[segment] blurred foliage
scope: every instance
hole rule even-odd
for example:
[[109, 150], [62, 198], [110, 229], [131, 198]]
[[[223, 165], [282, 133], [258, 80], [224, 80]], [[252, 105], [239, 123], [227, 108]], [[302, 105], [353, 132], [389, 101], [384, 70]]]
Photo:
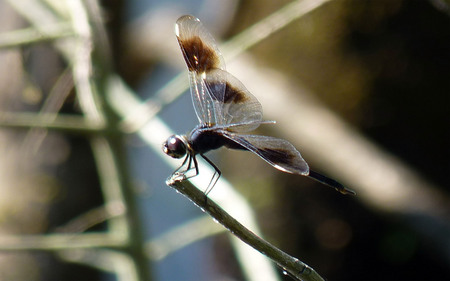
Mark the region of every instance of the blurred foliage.
[[[439, 9], [429, 1], [373, 1], [344, 0], [331, 2], [270, 37], [252, 49], [260, 64], [278, 69], [286, 75], [310, 89], [325, 103], [381, 146], [404, 160], [432, 182], [449, 191], [447, 175], [450, 170], [450, 131], [448, 66], [450, 61], [450, 18], [448, 13]], [[332, 191], [324, 191], [321, 186], [302, 178], [275, 173], [275, 192], [264, 193], [279, 199], [272, 207], [261, 209], [261, 224], [270, 237], [276, 237], [282, 249], [288, 249], [292, 254], [304, 257], [306, 262], [324, 270], [324, 275], [331, 279], [370, 280], [389, 278], [397, 280], [440, 279], [450, 279], [446, 255], [435, 253], [431, 242], [406, 225], [405, 218], [374, 212], [346, 197], [336, 197]], [[266, 16], [282, 2], [262, 1], [242, 1], [230, 35], [235, 34]], [[252, 198], [264, 194], [250, 184], [242, 190]], [[227, 156], [224, 152], [225, 162], [232, 163], [237, 155]]]
[[[449, 150], [445, 148], [450, 141], [450, 115], [448, 114], [450, 85], [447, 81], [450, 43], [449, 16], [436, 8], [428, 1], [371, 1], [346, 0], [331, 2], [277, 33], [256, 46], [252, 51], [262, 64], [269, 65], [276, 68], [313, 91], [324, 102], [387, 149], [413, 165], [434, 182], [447, 187], [446, 173], [450, 170]], [[270, 0], [267, 6], [258, 1], [243, 1], [232, 30], [234, 34], [270, 13], [275, 8]]]
[[[450, 170], [450, 133], [448, 68], [450, 60], [450, 24], [449, 1], [391, 0], [336, 0], [327, 4], [266, 39], [251, 50], [261, 64], [271, 66], [309, 88], [325, 103], [376, 142], [405, 161], [438, 186], [449, 191], [447, 175]], [[377, 213], [350, 197], [345, 197], [303, 178], [279, 173], [260, 160], [246, 170], [246, 174], [234, 179], [224, 166], [223, 171], [242, 191], [257, 209], [266, 237], [291, 254], [300, 257], [329, 279], [366, 280], [384, 279], [387, 275], [394, 280], [450, 279], [449, 261], [435, 245], [405, 223], [408, 218]], [[9, 177], [21, 180], [15, 186], [15, 200], [2, 201], [1, 232], [22, 233], [49, 233], [72, 218], [103, 203], [98, 184], [97, 173], [89, 147], [84, 139], [72, 137], [62, 140], [56, 135], [44, 150], [53, 151], [52, 158], [45, 157], [46, 153], [24, 158], [22, 164], [13, 160], [23, 151], [15, 147], [2, 148], [12, 157], [4, 171]], [[0, 80], [4, 99], [19, 92], [23, 95], [0, 104], [4, 109], [37, 111], [65, 65], [55, 53], [50, 44], [40, 44], [15, 51], [16, 65], [4, 65], [3, 72], [17, 73], [23, 80]], [[98, 271], [82, 266], [64, 263], [45, 253], [34, 252], [32, 256], [28, 253], [0, 255], [2, 268], [9, 268], [11, 264], [19, 265], [11, 274], [23, 273], [22, 280], [33, 279], [41, 273], [50, 280], [78, 280], [83, 276], [99, 278]], [[246, 0], [241, 2], [228, 36], [236, 34], [291, 1], [257, 1]], [[104, 1], [116, 67], [120, 69], [128, 67], [120, 56], [122, 52], [121, 32], [123, 28], [123, 1]], [[228, 244], [220, 237], [216, 242], [218, 266], [222, 271], [239, 272]], [[243, 152], [226, 152], [223, 162], [246, 167], [248, 155]], [[29, 174], [27, 169], [10, 172], [15, 166], [29, 165], [32, 161], [40, 168]], [[77, 113], [76, 105], [70, 97], [62, 112]], [[23, 139], [24, 135], [13, 133], [12, 139]], [[15, 28], [21, 27], [24, 22], [18, 22]], [[103, 230], [104, 224], [94, 229]], [[19, 266], [27, 267], [27, 273]]]

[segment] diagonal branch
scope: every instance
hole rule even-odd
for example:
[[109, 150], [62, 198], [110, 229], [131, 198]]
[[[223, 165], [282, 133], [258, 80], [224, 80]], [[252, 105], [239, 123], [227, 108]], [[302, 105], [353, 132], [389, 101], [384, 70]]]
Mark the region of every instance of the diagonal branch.
[[172, 179], [168, 179], [166, 183], [177, 191], [185, 196], [224, 227], [241, 240], [263, 254], [270, 258], [288, 274], [298, 280], [306, 280], [310, 281], [315, 280], [324, 280], [316, 271], [296, 258], [289, 255], [255, 234], [245, 227], [226, 212], [218, 205], [188, 181], [175, 181]]

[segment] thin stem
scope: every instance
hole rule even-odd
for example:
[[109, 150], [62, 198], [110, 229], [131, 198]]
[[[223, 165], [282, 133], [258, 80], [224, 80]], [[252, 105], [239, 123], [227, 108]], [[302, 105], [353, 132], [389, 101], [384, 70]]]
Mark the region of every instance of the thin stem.
[[73, 43], [74, 55], [70, 58], [72, 63], [72, 70], [74, 77], [74, 81], [77, 92], [77, 97], [84, 114], [91, 120], [102, 123], [106, 122], [102, 106], [93, 75], [93, 63], [92, 59], [93, 43], [92, 35], [89, 23], [87, 12], [82, 1], [67, 1], [69, 9], [73, 27], [78, 36], [77, 38]]
[[35, 28], [28, 28], [6, 32], [0, 34], [0, 49], [17, 48], [15, 47], [29, 45], [41, 42], [51, 41], [66, 37], [73, 36], [74, 32], [73, 31], [68, 23], [58, 23], [53, 26], [49, 26], [48, 32], [44, 34]]
[[0, 127], [8, 128], [43, 128], [78, 134], [88, 134], [105, 132], [106, 128], [102, 124], [98, 124], [81, 116], [58, 114], [60, 113], [39, 113], [17, 112], [0, 112]]
[[[96, 5], [98, 1], [55, 1], [47, 0], [47, 3], [51, 3], [52, 10], [44, 3], [32, 0], [23, 0], [19, 1], [7, 0], [12, 7], [44, 35], [48, 35], [47, 27], [56, 25], [61, 19], [69, 16], [75, 36], [66, 40], [54, 41], [54, 46], [63, 55], [71, 69], [77, 96], [83, 113], [89, 124], [94, 124], [102, 128], [107, 128], [102, 136], [95, 136], [91, 141], [100, 175], [101, 187], [104, 192], [108, 206], [122, 204], [125, 209], [125, 226], [121, 216], [108, 221], [113, 229], [118, 231], [112, 231], [108, 235], [119, 235], [121, 250], [132, 256], [136, 266], [135, 279], [130, 274], [128, 280], [150, 280], [148, 262], [144, 255], [142, 247], [143, 243], [142, 233], [136, 205], [134, 195], [130, 187], [130, 178], [126, 172], [123, 141], [118, 134], [105, 134], [107, 132], [117, 133], [114, 113], [108, 109], [104, 110], [106, 93], [104, 90], [102, 81], [111, 71], [104, 61], [95, 61], [92, 54], [94, 47], [101, 48], [95, 44], [94, 39], [104, 35], [95, 34], [91, 29], [89, 16], [86, 5]], [[52, 128], [58, 128], [62, 126], [54, 126], [55, 122], [59, 121], [59, 117], [53, 120], [50, 115], [39, 120], [38, 126]], [[98, 240], [86, 241], [91, 248], [103, 247], [103, 242], [108, 240], [99, 238]], [[51, 240], [41, 240], [33, 240], [30, 247], [35, 243], [44, 242], [44, 247], [53, 247], [59, 244]], [[18, 127], [34, 124], [31, 119], [27, 117], [26, 121], [18, 124], [8, 119], [10, 125]], [[63, 248], [70, 248], [73, 244], [68, 240], [63, 240], [59, 245]], [[93, 76], [93, 69], [102, 69]], [[82, 235], [70, 236], [75, 239], [79, 237], [86, 237]], [[57, 10], [59, 15], [54, 14]], [[53, 236], [59, 238], [64, 236]], [[109, 237], [104, 235], [99, 237]], [[93, 12], [101, 10], [97, 9]]]
[[[38, 114], [49, 113], [54, 113], [54, 116], [48, 115], [49, 119], [45, 121], [51, 122], [59, 116], [55, 113], [59, 112], [68, 96], [73, 88], [74, 87], [73, 83], [72, 74], [69, 68], [66, 68], [59, 77], [52, 88], [41, 108]], [[28, 147], [34, 154], [38, 151], [48, 134], [48, 130], [44, 128], [31, 128], [23, 139], [24, 147]]]
[[[110, 202], [90, 210], [71, 220], [63, 226], [58, 227], [55, 231], [59, 233], [82, 233], [92, 227], [100, 224], [107, 221], [124, 215], [125, 209], [121, 202]], [[116, 230], [116, 233], [120, 233], [120, 235], [124, 235], [122, 233]]]
[[[110, 212], [115, 213], [119, 212], [126, 213], [127, 211], [127, 202], [123, 193], [126, 191], [126, 187], [122, 181], [123, 176], [124, 176], [119, 168], [118, 157], [117, 152], [114, 151], [112, 147], [113, 140], [98, 136], [91, 138], [91, 146], [98, 170], [99, 178], [102, 189], [104, 199], [107, 205], [110, 206]], [[114, 219], [110, 219], [109, 222], [110, 231], [113, 232], [121, 233], [127, 237], [127, 239], [131, 240], [129, 229], [127, 227], [126, 216], [118, 216]]]
[[109, 249], [89, 248], [84, 248], [86, 249], [66, 250], [58, 251], [60, 258], [73, 263], [79, 263], [85, 265], [87, 264], [92, 267], [99, 269], [103, 271], [110, 272], [115, 274], [115, 280], [120, 281], [140, 281], [139, 277], [136, 273], [136, 265], [130, 256], [122, 252]]
[[224, 57], [230, 60], [234, 58], [250, 48], [254, 46], [274, 33], [283, 28], [295, 20], [313, 11], [317, 8], [330, 1], [331, 0], [297, 0], [289, 3], [265, 18], [251, 26], [229, 40], [224, 44], [221, 47]]
[[208, 216], [205, 215], [198, 218], [191, 220], [164, 233], [158, 237], [154, 238], [147, 242], [145, 246], [146, 254], [149, 258], [155, 261], [163, 260], [166, 256], [176, 251], [197, 241], [199, 241], [208, 237], [216, 235], [225, 231], [220, 225], [212, 221]]
[[304, 263], [282, 251], [258, 236], [249, 230], [226, 212], [218, 205], [188, 181], [177, 181], [170, 179], [168, 179], [167, 184], [185, 196], [205, 212], [214, 218], [217, 222], [221, 224], [234, 235], [244, 242], [271, 259], [292, 277], [298, 280], [305, 280], [309, 281], [316, 280], [324, 280], [316, 271]]
[[100, 247], [121, 248], [125, 247], [127, 242], [122, 235], [118, 235], [114, 233], [92, 233], [76, 234], [70, 233], [72, 234], [56, 234], [34, 235], [16, 235], [12, 236], [2, 235], [0, 237], [0, 250], [4, 251], [5, 250], [59, 250], [70, 249], [85, 248]]

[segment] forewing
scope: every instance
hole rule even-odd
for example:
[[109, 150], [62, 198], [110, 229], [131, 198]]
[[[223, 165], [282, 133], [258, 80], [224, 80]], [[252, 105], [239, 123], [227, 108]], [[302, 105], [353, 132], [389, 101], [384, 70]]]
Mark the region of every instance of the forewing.
[[223, 131], [224, 136], [243, 147], [255, 153], [271, 165], [280, 170], [289, 173], [303, 175], [309, 175], [309, 167], [305, 160], [302, 157], [299, 151], [290, 143], [286, 140], [267, 136], [253, 135], [243, 135], [228, 133]]
[[190, 15], [185, 15], [178, 19], [175, 26], [175, 32], [180, 46], [183, 52], [184, 57], [189, 70], [200, 74], [216, 68], [225, 69], [225, 64], [222, 56], [213, 37], [203, 25], [198, 18]]
[[204, 80], [207, 90], [215, 105], [216, 119], [217, 125], [225, 127], [230, 131], [239, 132], [244, 132], [252, 130], [259, 126], [262, 120], [262, 107], [258, 100], [251, 94], [239, 80], [229, 73], [224, 70], [219, 69], [215, 69], [208, 72], [208, 74]]
[[[200, 123], [206, 125], [211, 126], [222, 120], [220, 112], [215, 112], [218, 107], [217, 100], [214, 99], [206, 88], [205, 79], [211, 71], [218, 69], [225, 69], [225, 63], [214, 39], [198, 19], [190, 15], [186, 15], [178, 19], [175, 26], [175, 32], [186, 63], [189, 73], [191, 88], [191, 94], [194, 108]], [[225, 85], [217, 85], [217, 91], [225, 91]], [[225, 83], [224, 80], [218, 80], [218, 83]], [[217, 92], [218, 97], [225, 94]]]
[[200, 124], [210, 127], [216, 124], [218, 119], [221, 120], [216, 116], [221, 114], [216, 111], [217, 104], [211, 97], [209, 93], [205, 84], [204, 80], [199, 77], [195, 72], [190, 71], [189, 74], [190, 82], [190, 86], [191, 96], [194, 108], [195, 111]]

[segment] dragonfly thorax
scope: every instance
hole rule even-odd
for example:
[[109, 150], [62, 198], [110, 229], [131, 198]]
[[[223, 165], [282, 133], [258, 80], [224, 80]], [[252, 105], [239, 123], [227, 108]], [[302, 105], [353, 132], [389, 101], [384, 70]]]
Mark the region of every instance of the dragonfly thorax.
[[227, 144], [227, 140], [215, 127], [211, 128], [200, 125], [193, 129], [189, 135], [188, 139], [190, 147], [195, 154], [202, 154], [208, 152], [208, 151], [217, 149]]

